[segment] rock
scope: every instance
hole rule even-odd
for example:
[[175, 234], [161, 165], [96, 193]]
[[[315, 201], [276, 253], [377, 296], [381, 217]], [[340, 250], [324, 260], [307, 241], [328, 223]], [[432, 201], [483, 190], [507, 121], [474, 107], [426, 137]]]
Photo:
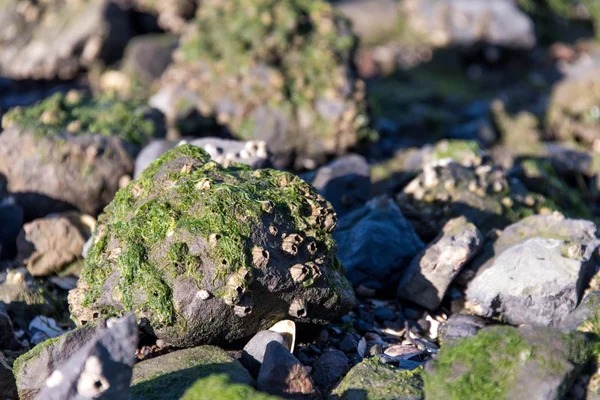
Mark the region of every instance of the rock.
[[85, 243], [91, 235], [95, 225], [95, 219], [88, 215], [82, 215], [78, 213], [66, 213], [62, 214], [54, 214], [42, 219], [37, 219], [29, 223], [25, 224], [17, 239], [18, 255], [18, 260], [25, 264], [32, 276], [47, 276], [59, 272], [65, 267], [80, 258]]
[[137, 10], [158, 16], [158, 23], [161, 28], [180, 34], [183, 32], [187, 21], [193, 17], [199, 0], [185, 0], [165, 1], [143, 0], [131, 0], [132, 6]]
[[393, 288], [397, 283], [403, 270], [424, 246], [420, 239], [414, 232], [412, 225], [404, 217], [392, 200], [384, 196], [370, 200], [367, 205], [346, 215], [340, 219], [340, 223], [334, 235], [338, 245], [338, 255], [342, 263], [347, 269], [347, 278], [356, 286], [360, 285]]
[[240, 361], [249, 372], [255, 377], [257, 377], [264, 359], [266, 351], [270, 343], [275, 342], [279, 343], [284, 346], [287, 346], [287, 342], [284, 336], [280, 333], [269, 330], [258, 332], [244, 347]]
[[62, 368], [70, 357], [92, 340], [95, 335], [104, 329], [104, 323], [98, 323], [96, 324], [89, 324], [80, 328], [70, 331], [56, 338], [48, 340], [39, 344], [32, 349], [15, 360], [13, 371], [16, 381], [19, 393], [19, 398], [23, 400], [33, 399], [44, 386], [46, 379], [49, 378], [53, 371]]
[[[307, 3], [295, 0], [264, 9], [258, 4], [249, 5], [237, 0], [211, 0], [203, 2], [194, 21], [183, 35], [180, 46], [174, 55], [174, 62], [163, 75], [161, 90], [156, 96], [166, 99], [162, 108], [171, 126], [175, 126], [179, 109], [193, 103], [201, 116], [213, 118], [237, 139], [265, 141], [275, 156], [274, 162], [277, 167], [290, 165], [295, 155], [295, 169], [311, 169], [323, 163], [328, 155], [339, 155], [373, 135], [365, 103], [365, 84], [358, 80], [351, 61], [355, 40], [345, 19], [334, 13], [330, 5], [323, 1]], [[256, 30], [248, 31], [247, 26], [257, 26]], [[213, 79], [216, 73], [221, 79]]]
[[319, 357], [313, 365], [311, 374], [317, 386], [323, 390], [327, 390], [338, 383], [341, 377], [347, 373], [349, 369], [348, 360], [346, 356], [342, 351], [336, 350], [328, 350]]
[[426, 396], [433, 399], [456, 398], [471, 398], [475, 392], [481, 398], [508, 399], [560, 399], [593, 355], [590, 342], [581, 334], [565, 335], [550, 329], [525, 327], [519, 329], [507, 326], [484, 328], [475, 336], [457, 341], [444, 347], [437, 358], [429, 364], [424, 379]]
[[[88, 214], [97, 215], [113, 197], [118, 188], [123, 176], [131, 176], [133, 169], [133, 158], [139, 146], [161, 131], [160, 125], [152, 118], [159, 118], [147, 109], [134, 102], [124, 102], [102, 97], [88, 98], [78, 92], [73, 91], [65, 95], [59, 93], [34, 106], [23, 108], [14, 108], [3, 117], [4, 130], [0, 136], [0, 173], [5, 174], [9, 182], [9, 189], [13, 192], [18, 203], [24, 207], [26, 220], [75, 207]], [[47, 197], [54, 201], [49, 204], [20, 198], [18, 193], [33, 193], [38, 198]]]
[[12, 371], [3, 354], [0, 352], [0, 398], [7, 400], [19, 400], [16, 384]]
[[6, 310], [4, 303], [0, 303], [0, 350], [17, 350], [22, 347], [15, 336], [12, 321]]
[[131, 400], [176, 399], [181, 397], [185, 391], [193, 385], [196, 380], [215, 374], [222, 374], [228, 377], [234, 383], [253, 385], [254, 380], [242, 366], [218, 347], [210, 346], [200, 346], [195, 348], [180, 350], [139, 362], [134, 366], [131, 387]]
[[[137, 36], [128, 42], [122, 61], [122, 65], [121, 70], [128, 74], [142, 90], [149, 90], [155, 85], [172, 60], [172, 54], [177, 46], [178, 39], [177, 36], [169, 34], [149, 34], [147, 35]], [[156, 4], [173, 4], [173, 2], [160, 2]]]
[[450, 317], [447, 322], [441, 325], [439, 329], [439, 334], [440, 340], [444, 345], [459, 339], [475, 336], [480, 329], [484, 328], [488, 324], [485, 320], [477, 316], [466, 314], [455, 314]]
[[107, 329], [100, 332], [88, 343], [71, 356], [61, 368], [55, 369], [51, 376], [46, 380], [45, 385], [36, 398], [38, 400], [54, 399], [59, 400], [73, 400], [102, 399], [129, 400], [129, 388], [138, 340], [137, 324], [134, 316], [130, 314], [118, 320], [107, 320]]
[[81, 69], [89, 66], [98, 61], [109, 63], [116, 61], [120, 56], [123, 49], [132, 34], [128, 12], [111, 0], [97, 0], [85, 2], [60, 2], [26, 3], [16, 0], [3, 1], [0, 7], [0, 49], [0, 75], [18, 79], [28, 79], [51, 80], [57, 78], [65, 80], [74, 78]]
[[352, 335], [352, 334], [349, 333], [345, 334], [339, 345], [339, 349], [344, 352], [347, 353], [356, 353], [358, 348], [359, 341]]
[[9, 270], [5, 281], [0, 286], [0, 303], [6, 304], [6, 308], [14, 324], [21, 329], [27, 329], [31, 320], [38, 315], [52, 315], [57, 313], [56, 301], [46, 290], [31, 279], [32, 278], [24, 273], [27, 271], [13, 270]]
[[337, 1], [333, 3], [335, 9], [347, 17], [352, 23], [353, 29], [361, 39], [361, 42], [372, 43], [379, 43], [382, 38], [388, 38], [397, 39], [399, 35], [400, 31], [401, 8], [398, 1], [394, 0], [353, 0], [351, 1]]
[[[144, 328], [166, 343], [178, 347], [189, 347], [200, 344], [229, 342], [249, 336], [288, 316], [297, 321], [321, 322], [340, 317], [350, 310], [355, 300], [353, 290], [343, 276], [344, 271], [335, 257], [334, 242], [330, 234], [336, 224], [335, 213], [325, 200], [307, 184], [291, 174], [268, 169], [255, 171], [237, 163], [225, 169], [210, 160], [208, 153], [195, 146], [181, 145], [165, 154], [125, 188], [121, 190], [99, 218], [93, 244], [88, 253], [77, 289], [70, 291], [69, 298], [73, 318], [80, 324], [102, 316], [135, 310]], [[132, 279], [120, 279], [123, 273]]]
[[427, 241], [432, 240], [438, 235], [447, 221], [455, 217], [463, 216], [483, 233], [487, 233], [490, 229], [500, 229], [527, 216], [538, 212], [547, 206], [543, 196], [529, 194], [526, 188], [517, 180], [508, 180], [503, 171], [487, 163], [468, 167], [453, 161], [442, 160], [437, 162], [425, 164], [421, 174], [407, 185], [397, 196], [396, 200], [403, 214], [412, 221], [419, 236]]
[[403, 276], [398, 287], [397, 294], [400, 298], [407, 300], [433, 311], [438, 308], [447, 290], [454, 278], [458, 275], [462, 268], [479, 250], [483, 242], [483, 238], [475, 226], [467, 221], [463, 216], [451, 220], [446, 223], [438, 238], [418, 255], [413, 260]]
[[329, 164], [318, 169], [314, 178], [310, 182], [332, 205], [340, 218], [355, 209], [362, 207], [370, 197], [370, 167], [366, 159], [360, 155], [352, 154], [338, 158]]
[[16, 254], [16, 243], [17, 237], [23, 225], [23, 210], [17, 205], [11, 204], [12, 201], [8, 202], [3, 202], [0, 198], [0, 259], [12, 259]]
[[257, 380], [257, 388], [262, 391], [271, 394], [293, 399], [321, 399], [321, 395], [314, 385], [308, 372], [296, 357], [285, 347], [281, 343], [273, 341], [267, 347]]
[[334, 400], [417, 400], [423, 399], [423, 384], [420, 376], [421, 370], [411, 371], [403, 370], [381, 363], [378, 357], [373, 358], [362, 361], [351, 369], [336, 388], [332, 392], [329, 399]]
[[467, 47], [480, 43], [485, 43], [490, 45], [516, 49], [531, 49], [536, 43], [533, 21], [518, 8], [513, 0], [409, 0], [403, 4], [405, 19], [412, 30], [425, 40], [438, 47], [458, 46]]
[[[265, 143], [261, 141], [241, 141], [209, 137], [207, 138], [194, 139], [190, 138], [182, 142], [202, 148], [209, 153], [211, 159], [221, 164], [226, 167], [235, 162], [249, 165], [253, 168], [261, 168], [268, 167], [270, 163], [268, 158], [268, 154]], [[177, 146], [177, 142], [165, 140], [154, 140], [142, 150], [136, 159], [135, 170], [135, 175], [136, 179], [146, 167], [147, 168], [151, 163], [169, 150]]]
[[280, 400], [282, 398], [265, 394], [257, 391], [250, 386], [231, 382], [229, 378], [225, 375], [212, 375], [198, 380], [184, 395], [180, 400], [214, 400], [218, 399], [237, 400]]
[[573, 311], [561, 321], [559, 328], [566, 332], [580, 331], [589, 332], [598, 332], [598, 320], [600, 308], [600, 291], [590, 291], [584, 298], [574, 311]]
[[484, 317], [501, 316], [506, 321], [513, 324], [551, 325], [556, 326], [576, 307], [592, 275], [596, 272], [600, 242], [596, 237], [596, 225], [589, 221], [564, 219], [559, 213], [540, 216], [533, 216], [509, 227], [501, 234], [494, 246], [497, 255], [480, 269], [477, 275], [470, 283], [466, 292], [467, 307], [476, 314]]
[[380, 307], [375, 308], [373, 312], [374, 318], [380, 322], [387, 321], [392, 321], [396, 319], [397, 317], [397, 313], [389, 308], [382, 306], [378, 306]]
[[[43, 333], [46, 338], [54, 338], [59, 336], [65, 333], [57, 324], [55, 320], [51, 318], [44, 316], [38, 316], [33, 319], [29, 325], [29, 330], [33, 335], [37, 332]], [[36, 345], [39, 343], [33, 343], [32, 339], [32, 344]]]

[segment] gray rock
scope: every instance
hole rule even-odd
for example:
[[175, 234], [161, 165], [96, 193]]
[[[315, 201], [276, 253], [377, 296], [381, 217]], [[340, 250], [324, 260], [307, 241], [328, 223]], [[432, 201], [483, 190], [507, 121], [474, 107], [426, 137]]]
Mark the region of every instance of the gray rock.
[[60, 337], [43, 342], [38, 345], [28, 352], [17, 358], [14, 364], [13, 371], [17, 385], [20, 399], [25, 400], [33, 399], [44, 386], [45, 381], [54, 371], [63, 367], [69, 358], [79, 350], [87, 343], [98, 333], [105, 328], [103, 323], [99, 322], [94, 324], [89, 324], [83, 327], [68, 332]]
[[571, 332], [579, 330], [586, 331], [595, 331], [597, 325], [598, 317], [600, 317], [600, 291], [590, 291], [584, 298], [574, 311], [573, 311], [561, 321], [559, 328], [566, 332]]
[[86, 2], [56, 2], [24, 3], [17, 0], [3, 1], [0, 7], [0, 75], [20, 79], [72, 79], [82, 68], [90, 66], [96, 59], [110, 62], [116, 60], [132, 34], [128, 12], [111, 0], [97, 0]]
[[593, 345], [582, 333], [566, 335], [552, 329], [544, 328], [499, 326], [481, 329], [476, 336], [459, 340], [444, 347], [437, 358], [427, 365], [424, 379], [427, 398], [435, 399], [466, 398], [475, 393], [481, 398], [506, 399], [561, 399], [589, 361], [594, 356]]
[[317, 386], [323, 390], [327, 390], [338, 383], [341, 377], [347, 373], [349, 369], [349, 361], [345, 354], [339, 350], [328, 350], [314, 362], [311, 374]]
[[0, 353], [0, 398], [4, 400], [18, 400], [19, 398], [14, 376], [10, 367], [2, 353]]
[[164, 140], [154, 140], [143, 149], [138, 156], [135, 163], [135, 172], [134, 177], [138, 177], [141, 173], [149, 164], [180, 143], [188, 143], [202, 148], [209, 153], [212, 159], [226, 167], [233, 162], [243, 163], [249, 165], [254, 168], [263, 168], [270, 165], [267, 149], [265, 142], [259, 141], [241, 141], [212, 137], [196, 139], [187, 138], [179, 142]]
[[129, 41], [125, 50], [121, 64], [121, 69], [132, 77], [137, 85], [140, 85], [142, 89], [151, 89], [153, 84], [157, 82], [172, 60], [172, 53], [177, 46], [178, 37], [170, 34], [150, 34], [146, 35], [138, 36]]
[[267, 347], [264, 357], [264, 361], [260, 369], [257, 381], [257, 388], [261, 391], [271, 394], [293, 399], [321, 399], [321, 395], [314, 385], [309, 373], [296, 357], [288, 351], [288, 349], [278, 342], [273, 341]]
[[347, 270], [346, 277], [356, 286], [363, 284], [369, 286], [395, 288], [403, 270], [424, 246], [422, 242], [415, 232], [410, 222], [406, 220], [392, 200], [386, 197], [371, 199], [365, 206], [350, 213], [341, 219], [334, 235], [338, 245], [338, 256]]
[[439, 327], [438, 334], [441, 342], [445, 344], [462, 338], [474, 336], [476, 335], [478, 331], [487, 325], [487, 323], [484, 319], [477, 316], [466, 314], [454, 314], [447, 321]]
[[167, 400], [180, 398], [186, 390], [194, 384], [197, 380], [210, 375], [219, 374], [225, 375], [234, 383], [253, 385], [254, 380], [238, 361], [233, 360], [224, 350], [214, 346], [202, 346], [188, 349], [180, 350], [139, 362], [134, 366], [131, 387], [131, 400]]
[[363, 41], [369, 42], [378, 40], [382, 37], [392, 37], [398, 33], [399, 29], [398, 25], [401, 17], [401, 8], [397, 0], [345, 0], [333, 2], [334, 7], [352, 21], [353, 28]]
[[373, 359], [363, 361], [353, 367], [334, 390], [329, 398], [331, 400], [418, 400], [423, 399], [423, 384], [420, 374], [420, 370], [415, 372], [401, 369], [384, 364], [377, 357]]
[[466, 293], [468, 309], [484, 317], [500, 316], [509, 323], [538, 325], [542, 326], [557, 325], [576, 307], [584, 290], [597, 267], [598, 259], [597, 249], [600, 245], [600, 240], [589, 238], [584, 241], [574, 241], [540, 237], [535, 237], [518, 243], [504, 250], [491, 261], [489, 267], [482, 269], [469, 285]]
[[519, 9], [513, 0], [409, 0], [403, 4], [406, 21], [415, 33], [423, 36], [435, 46], [470, 46], [481, 42], [504, 47], [522, 49], [531, 49], [536, 43], [533, 21]]
[[401, 298], [412, 302], [431, 310], [437, 309], [453, 279], [459, 274], [463, 266], [472, 259], [479, 250], [483, 242], [483, 238], [475, 226], [463, 217], [449, 220], [436, 240], [415, 257], [404, 274], [398, 286], [397, 295]]
[[261, 366], [264, 360], [265, 354], [269, 344], [273, 342], [277, 342], [285, 346], [286, 346], [286, 338], [280, 333], [268, 330], [264, 330], [257, 333], [244, 347], [240, 361], [249, 372], [255, 377], [257, 377]]
[[138, 341], [137, 323], [132, 313], [118, 320], [112, 319], [107, 321], [107, 329], [100, 332], [88, 343], [71, 356], [61, 368], [55, 369], [51, 376], [45, 381], [45, 386], [35, 398], [37, 400], [83, 400], [100, 399], [129, 400], [129, 389]]
[[360, 155], [350, 154], [339, 158], [325, 166], [318, 169], [314, 178], [310, 183], [330, 202], [336, 211], [339, 219], [349, 212], [364, 205], [370, 197], [371, 189], [370, 167], [366, 159]]

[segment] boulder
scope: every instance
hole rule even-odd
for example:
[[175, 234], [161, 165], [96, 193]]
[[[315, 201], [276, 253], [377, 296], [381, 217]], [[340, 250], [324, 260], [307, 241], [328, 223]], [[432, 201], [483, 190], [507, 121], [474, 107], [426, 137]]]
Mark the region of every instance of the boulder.
[[327, 156], [341, 154], [373, 136], [369, 116], [366, 110], [364, 82], [357, 79], [352, 63], [355, 39], [346, 20], [334, 12], [330, 4], [320, 0], [307, 3], [297, 0], [274, 4], [246, 3], [241, 0], [209, 0], [203, 2], [194, 20], [183, 35], [180, 46], [174, 55], [174, 62], [163, 75], [161, 89], [157, 95], [163, 99], [161, 108], [171, 125], [175, 125], [180, 108], [192, 103], [201, 116], [213, 118], [237, 139], [266, 141], [274, 155], [275, 165], [279, 167], [290, 165], [295, 158], [295, 168], [313, 168], [326, 160]]
[[442, 348], [437, 358], [428, 365], [424, 377], [425, 397], [435, 399], [472, 398], [475, 393], [480, 398], [507, 399], [559, 399], [568, 389], [594, 354], [592, 343], [581, 333], [566, 335], [547, 328], [543, 328], [498, 326], [484, 329], [475, 336], [459, 340]]
[[181, 400], [245, 400], [281, 400], [283, 398], [262, 393], [247, 385], [231, 382], [229, 378], [225, 375], [219, 375], [217, 374], [199, 379], [184, 395]]
[[269, 345], [274, 342], [279, 343], [284, 346], [287, 346], [287, 342], [285, 338], [281, 333], [268, 330], [264, 331], [259, 331], [244, 347], [240, 361], [249, 372], [255, 377], [257, 377], [265, 357], [265, 354]]
[[329, 397], [330, 400], [419, 400], [423, 398], [423, 383], [421, 377], [421, 368], [414, 371], [403, 370], [380, 362], [379, 357], [372, 357], [374, 358], [364, 360], [353, 367], [350, 370], [338, 385], [334, 389]]
[[313, 188], [292, 174], [267, 169], [255, 170], [240, 164], [234, 164], [226, 169], [210, 159], [209, 153], [196, 146], [181, 145], [163, 155], [117, 195], [99, 219], [78, 285], [69, 295], [72, 317], [80, 324], [108, 315], [134, 310], [141, 322], [141, 327], [166, 343], [178, 347], [189, 347], [201, 344], [229, 342], [249, 336], [288, 316], [297, 321], [321, 322], [340, 317], [350, 310], [355, 300], [353, 290], [343, 276], [344, 270], [335, 256], [335, 246], [331, 234], [337, 223], [333, 209]]
[[108, 97], [88, 97], [79, 92], [72, 91], [65, 95], [59, 93], [31, 107], [13, 109], [4, 116], [2, 122], [4, 130], [0, 136], [0, 172], [8, 178], [10, 192], [15, 193], [15, 199], [25, 210], [25, 219], [29, 220], [71, 208], [77, 208], [87, 214], [97, 215], [112, 198], [125, 178], [133, 174], [133, 158], [142, 144], [161, 131], [160, 118], [156, 113], [136, 102], [119, 101]]
[[338, 257], [347, 270], [346, 276], [355, 286], [362, 285], [375, 289], [394, 290], [401, 276], [403, 270], [424, 246], [421, 240], [414, 231], [412, 224], [405, 218], [393, 201], [385, 196], [371, 200], [363, 207], [352, 212], [340, 219], [340, 223], [334, 235], [338, 245]]
[[415, 257], [404, 273], [398, 287], [397, 294], [400, 298], [408, 300], [432, 311], [437, 309], [454, 278], [459, 274], [463, 266], [477, 254], [483, 242], [483, 238], [475, 226], [467, 221], [463, 216], [448, 221], [436, 240]]
[[35, 2], [24, 3], [18, 0], [2, 1], [0, 9], [0, 75], [18, 79], [27, 79], [50, 80], [58, 78], [63, 79], [72, 79], [83, 69], [98, 61], [113, 62], [119, 58], [126, 43], [133, 34], [128, 11], [111, 0], [96, 0], [83, 2], [54, 0], [45, 2]]
[[244, 368], [224, 351], [217, 347], [211, 346], [202, 346], [193, 348], [180, 350], [139, 362], [134, 366], [131, 387], [131, 400], [143, 400], [178, 399], [199, 379], [215, 374], [225, 375], [233, 383], [253, 385], [255, 381]]

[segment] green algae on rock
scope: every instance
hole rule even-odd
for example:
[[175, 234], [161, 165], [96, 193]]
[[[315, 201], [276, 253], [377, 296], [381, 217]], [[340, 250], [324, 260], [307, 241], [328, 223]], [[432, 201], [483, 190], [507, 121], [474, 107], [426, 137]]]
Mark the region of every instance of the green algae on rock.
[[163, 75], [163, 89], [166, 96], [171, 96], [170, 104], [163, 110], [172, 123], [178, 112], [177, 108], [182, 96], [193, 103], [202, 116], [215, 118], [218, 123], [225, 126], [239, 139], [263, 140], [269, 143], [270, 149], [279, 159], [278, 165], [289, 164], [293, 154], [300, 155], [299, 168], [303, 158], [311, 165], [323, 162], [327, 155], [339, 154], [374, 135], [366, 108], [364, 82], [357, 79], [352, 63], [352, 54], [357, 43], [346, 20], [336, 14], [330, 5], [323, 1], [289, 0], [209, 0], [204, 1], [174, 56], [175, 62]]
[[250, 386], [238, 383], [232, 383], [226, 375], [218, 374], [199, 379], [185, 394], [180, 400], [283, 400], [279, 397], [259, 392]]
[[403, 370], [381, 363], [377, 357], [365, 360], [353, 367], [334, 390], [329, 398], [333, 400], [418, 400], [423, 397], [423, 383], [421, 378], [422, 368], [413, 371]]
[[425, 393], [428, 398], [455, 400], [463, 399], [484, 400], [531, 398], [559, 399], [564, 395], [579, 373], [594, 356], [593, 344], [581, 333], [563, 334], [548, 328], [536, 329], [529, 327], [517, 328], [503, 326], [483, 329], [475, 336], [459, 340], [445, 346], [424, 375]]
[[168, 343], [180, 347], [231, 341], [248, 336], [288, 316], [300, 321], [322, 322], [342, 316], [354, 304], [354, 294], [335, 255], [335, 244], [330, 234], [337, 222], [334, 210], [311, 186], [292, 174], [268, 169], [254, 170], [245, 165], [235, 164], [225, 168], [210, 160], [209, 154], [197, 146], [181, 145], [171, 150], [154, 162], [135, 180], [119, 192], [100, 217], [78, 286], [68, 294], [72, 315], [78, 324], [127, 311], [135, 312], [142, 327]]

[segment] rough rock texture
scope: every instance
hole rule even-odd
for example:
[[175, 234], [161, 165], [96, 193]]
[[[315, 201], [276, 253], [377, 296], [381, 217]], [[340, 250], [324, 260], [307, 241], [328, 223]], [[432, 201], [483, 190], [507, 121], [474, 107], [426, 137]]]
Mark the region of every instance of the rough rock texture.
[[444, 344], [463, 338], [475, 336], [480, 329], [484, 328], [487, 324], [486, 320], [477, 316], [466, 314], [455, 314], [450, 317], [445, 324], [442, 324], [439, 328], [438, 333], [440, 341]]
[[25, 225], [20, 233], [17, 241], [18, 251], [18, 260], [26, 265], [32, 276], [47, 276], [61, 271], [64, 267], [78, 259], [81, 255], [85, 243], [91, 235], [95, 221], [92, 217], [74, 213], [66, 213], [64, 214], [54, 214], [42, 219], [37, 219]]
[[187, 20], [191, 19], [193, 16], [199, 1], [197, 0], [173, 0], [167, 1], [145, 0], [130, 0], [135, 9], [145, 12], [158, 15], [158, 23], [162, 28], [173, 32], [179, 34], [183, 32], [185, 28]]
[[249, 165], [253, 168], [261, 168], [268, 167], [270, 163], [266, 143], [262, 141], [241, 141], [211, 137], [198, 139], [188, 138], [181, 142], [165, 140], [154, 140], [150, 143], [141, 151], [136, 159], [135, 166], [135, 177], [138, 177], [145, 168], [162, 155], [179, 144], [184, 143], [200, 147], [209, 153], [212, 160], [221, 164], [225, 167], [229, 166], [232, 162], [240, 163]]
[[257, 391], [250, 386], [231, 382], [226, 375], [212, 375], [207, 377], [199, 379], [184, 395], [180, 400], [282, 400], [282, 398], [262, 393]]
[[55, 370], [45, 383], [45, 387], [41, 390], [36, 399], [41, 400], [88, 400], [94, 399], [110, 400], [129, 400], [129, 388], [138, 340], [137, 324], [134, 315], [130, 314], [118, 320], [107, 320], [107, 329], [100, 332], [90, 341], [69, 358], [63, 366]]
[[485, 317], [502, 316], [506, 321], [514, 324], [557, 325], [576, 307], [592, 275], [597, 271], [599, 241], [595, 236], [596, 228], [592, 222], [580, 220], [567, 220], [559, 214], [549, 214], [541, 216], [532, 216], [507, 228], [500, 236], [494, 246], [496, 256], [479, 270], [477, 275], [470, 283], [466, 293], [469, 308], [477, 314]]
[[56, 0], [33, 2], [17, 0], [5, 0], [0, 5], [0, 75], [18, 79], [72, 79], [84, 67], [90, 66], [96, 60], [111, 62], [119, 57], [127, 41], [132, 35], [128, 13], [111, 0], [76, 1]]
[[293, 399], [321, 399], [321, 395], [314, 385], [309, 373], [299, 360], [285, 347], [281, 343], [275, 342], [271, 342], [267, 347], [264, 357], [264, 361], [261, 367], [257, 380], [257, 388], [262, 391], [271, 394]]
[[440, 304], [453, 279], [458, 275], [462, 268], [479, 250], [483, 242], [483, 238], [475, 226], [467, 221], [463, 216], [451, 220], [446, 223], [438, 238], [418, 255], [413, 260], [404, 273], [398, 287], [397, 293], [400, 298], [416, 303], [430, 310], [435, 310]]
[[418, 234], [425, 240], [431, 240], [437, 236], [446, 222], [453, 217], [464, 216], [484, 234], [493, 229], [501, 228], [550, 206], [542, 195], [529, 194], [525, 187], [517, 181], [508, 181], [503, 171], [485, 163], [468, 167], [446, 159], [424, 165], [423, 172], [406, 186], [396, 199], [404, 215], [412, 221]]
[[142, 400], [177, 399], [199, 379], [214, 374], [224, 374], [233, 382], [241, 384], [253, 385], [254, 380], [242, 366], [218, 347], [210, 346], [202, 346], [193, 348], [175, 351], [168, 354], [157, 357], [137, 363], [134, 367], [131, 385], [131, 400]]
[[257, 377], [265, 357], [265, 354], [270, 343], [277, 342], [284, 346], [288, 345], [286, 339], [281, 333], [269, 330], [265, 330], [257, 333], [244, 347], [240, 361], [249, 372], [255, 377]]
[[356, 286], [361, 284], [373, 288], [395, 288], [403, 270], [424, 246], [422, 242], [416, 234], [411, 224], [403, 215], [391, 199], [384, 196], [369, 201], [366, 206], [352, 212], [342, 218], [334, 236], [339, 247], [338, 254], [341, 262], [347, 269], [347, 278]]
[[100, 331], [104, 328], [104, 323], [90, 324], [83, 327], [76, 329], [56, 338], [48, 340], [36, 346], [28, 352], [21, 356], [15, 361], [13, 371], [17, 384], [20, 400], [26, 400], [33, 399], [43, 387], [46, 380], [54, 371], [62, 367], [71, 356], [79, 350], [95, 336]]
[[70, 291], [69, 300], [73, 317], [79, 324], [107, 315], [117, 314], [130, 310], [135, 311], [143, 328], [168, 343], [183, 348], [206, 343], [227, 342], [247, 337], [288, 316], [297, 321], [323, 322], [343, 315], [354, 305], [354, 294], [335, 255], [335, 245], [330, 233], [337, 223], [334, 211], [309, 185], [291, 174], [267, 169], [254, 171], [248, 166], [235, 164], [226, 169], [211, 160], [207, 152], [195, 146], [182, 145], [168, 152], [144, 171], [140, 177], [118, 192], [114, 200], [100, 217], [77, 289]]
[[19, 399], [16, 385], [12, 370], [6, 361], [4, 356], [0, 352], [0, 398], [7, 400], [15, 400]]
[[462, 399], [561, 399], [593, 354], [590, 344], [582, 334], [564, 335], [550, 329], [525, 327], [519, 329], [507, 326], [483, 329], [475, 336], [457, 341], [442, 348], [437, 359], [428, 365], [428, 370], [424, 376], [425, 392], [428, 398], [457, 400]]
[[353, 367], [333, 391], [329, 398], [331, 400], [420, 400], [423, 395], [421, 374], [421, 369], [414, 371], [409, 371], [403, 370], [381, 363], [378, 357], [374, 357], [363, 361]]
[[364, 205], [371, 196], [371, 188], [370, 167], [368, 161], [362, 156], [355, 154], [351, 154], [339, 158], [317, 170], [313, 178], [310, 182], [332, 205], [336, 211], [339, 218], [347, 214], [347, 213]]
[[[30, 193], [42, 199], [30, 205], [26, 212], [26, 219], [44, 215], [50, 212], [76, 207], [85, 213], [97, 215], [114, 196], [119, 187], [120, 179], [125, 175], [131, 176], [133, 171], [133, 158], [139, 146], [161, 131], [159, 116], [145, 107], [133, 102], [124, 102], [102, 97], [86, 97], [81, 92], [71, 91], [67, 95], [57, 94], [31, 107], [13, 109], [3, 117], [2, 123], [4, 130], [0, 136], [0, 172], [7, 176], [10, 192]], [[50, 198], [54, 203], [47, 204], [39, 203], [45, 198]], [[40, 211], [40, 204], [46, 207]]]
[[578, 331], [592, 332], [596, 334], [600, 333], [600, 291], [590, 291], [584, 298], [574, 311], [561, 321], [559, 328], [564, 331], [569, 332]]
[[289, 165], [293, 155], [297, 155], [296, 168], [313, 168], [324, 161], [326, 155], [340, 154], [372, 135], [369, 117], [366, 112], [364, 83], [356, 79], [352, 63], [352, 52], [356, 44], [346, 20], [334, 13], [330, 5], [320, 0], [311, 2], [264, 0], [253, 2], [242, 0], [206, 0], [199, 9], [196, 18], [184, 35], [180, 46], [174, 56], [175, 62], [163, 75], [160, 96], [169, 98], [163, 111], [172, 124], [180, 108], [192, 103], [201, 115], [214, 118], [238, 139], [265, 140], [276, 157], [276, 166]]
[[530, 49], [536, 44], [533, 21], [519, 9], [513, 0], [410, 0], [405, 2], [403, 6], [407, 23], [415, 33], [431, 41], [434, 46], [470, 46], [481, 42], [504, 47], [523, 49]]
[[338, 382], [339, 382], [340, 378], [348, 372], [348, 360], [345, 354], [339, 350], [328, 350], [316, 360], [312, 367], [311, 374], [315, 382], [322, 390], [326, 391]]

